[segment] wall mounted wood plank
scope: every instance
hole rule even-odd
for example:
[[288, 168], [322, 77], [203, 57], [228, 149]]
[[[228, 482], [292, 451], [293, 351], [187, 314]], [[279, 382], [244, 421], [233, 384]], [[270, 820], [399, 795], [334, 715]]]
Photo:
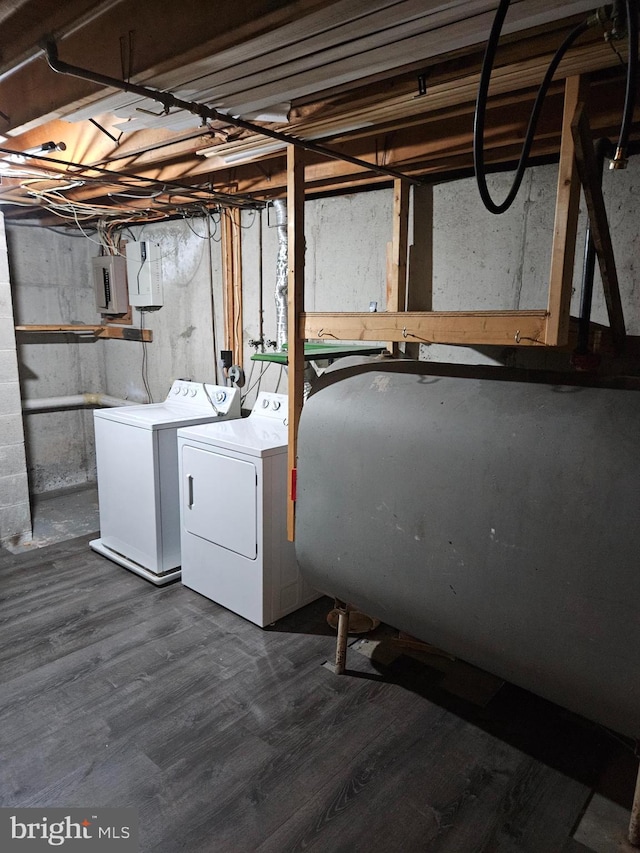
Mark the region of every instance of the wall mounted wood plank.
[[89, 335], [97, 337], [126, 340], [152, 342], [153, 338], [152, 330], [133, 327], [67, 324], [37, 324], [35, 325], [21, 325], [15, 326], [15, 331], [36, 334], [63, 333], [81, 336]]
[[491, 344], [505, 346], [528, 346], [543, 345], [547, 313], [544, 309], [523, 311], [385, 312], [303, 313], [300, 318], [299, 334], [306, 339], [317, 339], [327, 342], [335, 340], [365, 340], [429, 343], [468, 344]]

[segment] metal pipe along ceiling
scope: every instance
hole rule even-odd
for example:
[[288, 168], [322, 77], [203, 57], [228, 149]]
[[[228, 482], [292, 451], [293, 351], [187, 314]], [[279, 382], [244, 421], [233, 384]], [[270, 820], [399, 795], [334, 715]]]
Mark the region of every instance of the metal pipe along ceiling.
[[369, 171], [417, 184], [425, 183], [421, 179], [410, 176], [391, 168], [378, 165], [334, 150], [310, 141], [255, 124], [236, 116], [232, 116], [205, 105], [183, 100], [170, 93], [127, 82], [64, 62], [59, 59], [56, 43], [51, 41], [46, 44], [45, 50], [48, 64], [55, 72], [84, 79], [94, 83], [119, 90], [136, 94], [162, 104], [167, 113], [171, 108], [184, 110], [201, 117], [204, 123], [210, 120], [224, 122], [263, 136], [313, 152], [329, 158], [347, 162]]

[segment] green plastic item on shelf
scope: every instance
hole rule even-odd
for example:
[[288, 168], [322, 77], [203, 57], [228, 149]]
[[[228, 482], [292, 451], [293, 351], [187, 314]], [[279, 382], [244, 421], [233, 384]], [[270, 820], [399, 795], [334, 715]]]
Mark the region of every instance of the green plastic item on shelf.
[[[382, 345], [370, 346], [357, 345], [319, 344], [312, 343], [304, 345], [304, 352], [305, 360], [330, 360], [351, 355], [374, 355], [385, 351], [386, 347]], [[250, 360], [272, 362], [284, 365], [288, 364], [288, 353], [284, 350], [277, 352], [254, 353]]]

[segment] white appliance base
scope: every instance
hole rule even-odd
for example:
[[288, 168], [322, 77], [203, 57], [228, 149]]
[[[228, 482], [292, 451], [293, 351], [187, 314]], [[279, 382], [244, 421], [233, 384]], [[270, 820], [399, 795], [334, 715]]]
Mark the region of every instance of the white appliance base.
[[164, 585], [175, 580], [181, 579], [181, 567], [170, 570], [160, 575], [155, 573], [104, 545], [101, 539], [90, 540], [89, 545], [91, 549], [104, 556], [123, 567], [139, 575], [157, 586]]

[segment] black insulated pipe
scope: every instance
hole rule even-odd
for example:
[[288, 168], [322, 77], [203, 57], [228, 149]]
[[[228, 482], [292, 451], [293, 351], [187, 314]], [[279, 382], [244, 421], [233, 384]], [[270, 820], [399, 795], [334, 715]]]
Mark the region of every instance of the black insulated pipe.
[[538, 90], [529, 120], [521, 153], [512, 186], [503, 202], [497, 203], [492, 199], [486, 180], [486, 169], [484, 161], [484, 131], [490, 79], [502, 27], [510, 4], [510, 0], [501, 0], [493, 23], [483, 59], [474, 117], [473, 151], [475, 172], [479, 192], [484, 205], [489, 212], [496, 214], [502, 214], [510, 208], [517, 195], [523, 179], [534, 138], [538, 120], [547, 92], [556, 70], [567, 50], [588, 28], [596, 23], [598, 19], [594, 17], [587, 19], [576, 26], [563, 41], [553, 57]]
[[[557, 50], [540, 85], [529, 120], [521, 153], [512, 187], [502, 203], [496, 203], [491, 197], [486, 180], [486, 169], [484, 161], [484, 133], [489, 84], [501, 31], [511, 0], [500, 0], [484, 55], [474, 117], [474, 165], [479, 192], [486, 209], [495, 214], [505, 213], [514, 201], [520, 187], [532, 145], [541, 108], [548, 89], [556, 70], [567, 50], [589, 27], [602, 24], [603, 20], [611, 19], [610, 6], [599, 9], [571, 31]], [[612, 37], [616, 37], [620, 23], [620, 7], [624, 5], [626, 12], [626, 24], [628, 44], [628, 56], [624, 107], [618, 144], [610, 168], [615, 169], [625, 168], [629, 134], [636, 98], [638, 66], [638, 0], [626, 0], [617, 5]]]
[[638, 54], [638, 0], [626, 0], [626, 24], [628, 47], [627, 74], [623, 115], [617, 147], [609, 169], [619, 169], [626, 168], [627, 162], [627, 152], [629, 135], [637, 94]]

